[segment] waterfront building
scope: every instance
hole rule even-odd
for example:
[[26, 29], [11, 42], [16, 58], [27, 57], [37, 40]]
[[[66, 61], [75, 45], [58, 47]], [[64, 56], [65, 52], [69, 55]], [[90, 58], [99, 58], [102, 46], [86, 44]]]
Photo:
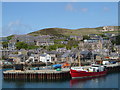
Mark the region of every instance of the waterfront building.
[[52, 62], [57, 61], [57, 56], [58, 52], [56, 51], [46, 51], [45, 53], [49, 54], [51, 56], [51, 60]]
[[31, 63], [39, 62], [40, 61], [40, 57], [39, 54], [31, 54], [31, 55], [28, 59], [27, 61], [26, 59], [26, 62]]
[[10, 54], [9, 57], [9, 59], [13, 59], [13, 61], [17, 64], [23, 62], [25, 62], [25, 56], [22, 54]]
[[48, 62], [53, 62], [51, 60], [51, 56], [49, 54], [43, 53], [45, 54], [40, 55], [40, 61], [47, 63]]
[[0, 50], [0, 55], [1, 53], [0, 58], [5, 57], [3, 58], [8, 58], [9, 54], [13, 54], [11, 53], [15, 51], [11, 50], [3, 49], [5, 50]]

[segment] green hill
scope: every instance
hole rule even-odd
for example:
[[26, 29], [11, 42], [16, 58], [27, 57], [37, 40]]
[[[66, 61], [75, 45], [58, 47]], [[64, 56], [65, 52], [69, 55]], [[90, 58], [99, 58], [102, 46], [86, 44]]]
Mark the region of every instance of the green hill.
[[80, 35], [93, 34], [101, 34], [100, 30], [102, 30], [102, 27], [99, 27], [95, 28], [87, 28], [75, 29], [71, 29], [57, 28], [48, 28], [44, 29], [29, 33], [28, 35], [56, 35], [54, 36], [62, 35], [66, 36], [73, 35]]

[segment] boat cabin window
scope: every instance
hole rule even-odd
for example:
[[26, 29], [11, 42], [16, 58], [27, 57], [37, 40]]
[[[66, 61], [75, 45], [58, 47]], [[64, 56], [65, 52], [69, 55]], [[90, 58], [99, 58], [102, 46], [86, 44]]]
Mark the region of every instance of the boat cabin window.
[[93, 72], [95, 72], [95, 68], [93, 68]]

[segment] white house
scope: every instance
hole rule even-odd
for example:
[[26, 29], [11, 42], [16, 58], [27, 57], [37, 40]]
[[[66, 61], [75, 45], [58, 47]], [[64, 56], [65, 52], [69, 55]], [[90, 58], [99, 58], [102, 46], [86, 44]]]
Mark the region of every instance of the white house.
[[40, 55], [40, 61], [47, 63], [45, 62], [51, 62], [51, 56], [50, 55], [45, 53], [45, 54]]
[[59, 52], [66, 52], [68, 50], [65, 48], [57, 48], [56, 51]]
[[114, 29], [115, 31], [114, 26], [105, 26], [104, 25], [103, 30], [100, 31], [104, 32], [109, 31], [114, 31]]

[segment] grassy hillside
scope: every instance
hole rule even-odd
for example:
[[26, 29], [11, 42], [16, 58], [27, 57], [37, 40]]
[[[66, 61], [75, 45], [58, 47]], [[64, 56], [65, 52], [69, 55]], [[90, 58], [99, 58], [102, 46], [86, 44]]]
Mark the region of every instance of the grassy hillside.
[[99, 34], [102, 32], [98, 31], [102, 29], [102, 27], [97, 27], [99, 28], [87, 28], [75, 29], [71, 29], [57, 28], [48, 28], [33, 32], [29, 33], [29, 35], [57, 35], [55, 36], [62, 35], [66, 36], [73, 35], [80, 35], [93, 34]]

